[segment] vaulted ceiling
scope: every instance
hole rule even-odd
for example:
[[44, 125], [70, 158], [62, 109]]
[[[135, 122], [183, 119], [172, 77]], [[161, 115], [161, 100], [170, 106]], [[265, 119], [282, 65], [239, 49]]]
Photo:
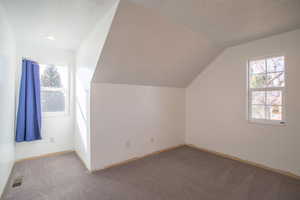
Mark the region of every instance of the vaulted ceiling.
[[[129, 0], [157, 11], [162, 15], [167, 17], [175, 23], [183, 25], [195, 32], [200, 33], [212, 42], [225, 47], [241, 43], [279, 33], [300, 28], [300, 0], [183, 0]], [[18, 38], [29, 40], [41, 40], [48, 36], [54, 36], [58, 42], [49, 41], [55, 46], [68, 49], [77, 49], [82, 40], [92, 29], [100, 18], [104, 16], [111, 6], [114, 4], [115, 0], [30, 0], [23, 1], [16, 0], [0, 0], [0, 4], [2, 4], [7, 11]]]
[[146, 85], [180, 87], [186, 87], [197, 75], [222, 49], [216, 46], [200, 34], [196, 33], [185, 27], [174, 23], [167, 18], [160, 15], [154, 10], [145, 8], [143, 6], [132, 3], [128, 1], [121, 1], [115, 15], [109, 34], [102, 51], [94, 77], [94, 82]]
[[109, 35], [102, 52], [94, 77], [95, 82], [135, 84], [161, 86], [186, 87], [224, 48], [268, 36], [295, 29], [300, 28], [300, 1], [291, 0], [287, 1], [271, 0], [253, 0], [249, 1], [239, 0], [151, 0], [122, 0], [119, 6], [112, 24]]
[[212, 42], [213, 42], [224, 47], [235, 45], [268, 36], [300, 28], [300, 0], [130, 0], [146, 7], [155, 9], [163, 15], [177, 23], [185, 26], [196, 32], [200, 33]]
[[[128, 0], [120, 0], [121, 2], [118, 8], [101, 55], [99, 59], [94, 77], [94, 82], [101, 82], [135, 84], [162, 86], [185, 87], [224, 49], [234, 45], [300, 28], [300, 0]], [[117, 0], [28, 0], [24, 1], [16, 0], [0, 0], [0, 4], [5, 8], [16, 35], [17, 41], [34, 43], [50, 47], [71, 50], [78, 50], [82, 42], [94, 28], [99, 20], [104, 17]]]

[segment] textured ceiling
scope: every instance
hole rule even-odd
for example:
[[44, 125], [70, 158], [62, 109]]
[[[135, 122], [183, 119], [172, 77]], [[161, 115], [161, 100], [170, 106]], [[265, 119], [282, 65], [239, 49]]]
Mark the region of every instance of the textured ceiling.
[[[76, 50], [82, 41], [91, 31], [99, 20], [104, 16], [109, 9], [116, 1], [114, 0], [0, 0], [0, 4], [6, 9], [10, 22], [14, 30], [17, 41], [23, 42], [34, 43], [44, 46], [65, 49]], [[45, 37], [52, 36], [56, 39], [54, 40], [50, 40]]]
[[168, 17], [177, 23], [184, 25], [194, 31], [200, 33], [212, 42], [225, 47], [231, 46], [264, 37], [300, 28], [300, 0], [130, 0], [133, 2], [139, 3], [149, 8], [152, 8], [158, 11], [163, 15]]

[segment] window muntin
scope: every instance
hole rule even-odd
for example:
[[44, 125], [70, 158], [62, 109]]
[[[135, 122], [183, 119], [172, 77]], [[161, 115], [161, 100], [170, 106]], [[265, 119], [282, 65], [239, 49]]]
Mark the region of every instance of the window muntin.
[[249, 107], [248, 118], [252, 121], [271, 123], [278, 123], [283, 124], [285, 120], [285, 74], [286, 76], [285, 67], [285, 60], [284, 56], [275, 56], [271, 57], [268, 57], [261, 59], [250, 60], [248, 63], [248, 101]]
[[69, 86], [69, 82], [68, 67], [64, 66], [49, 65], [41, 64], [40, 67], [41, 94], [41, 102], [42, 110], [43, 114], [53, 115], [60, 114], [68, 114], [68, 103], [69, 95], [68, 90]]

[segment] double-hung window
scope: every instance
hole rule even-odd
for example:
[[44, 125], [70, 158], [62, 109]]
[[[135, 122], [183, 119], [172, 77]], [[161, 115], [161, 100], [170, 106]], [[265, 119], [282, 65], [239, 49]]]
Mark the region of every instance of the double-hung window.
[[45, 116], [55, 116], [61, 114], [67, 114], [69, 110], [68, 107], [69, 103], [69, 78], [68, 67], [66, 66], [49, 65], [41, 64], [40, 67], [41, 94], [41, 101], [42, 111]]
[[285, 56], [273, 56], [259, 59], [249, 60], [248, 65], [248, 117], [250, 121], [274, 124], [284, 124], [286, 120], [285, 118], [286, 114], [286, 104], [285, 100], [286, 98], [285, 89], [286, 85]]

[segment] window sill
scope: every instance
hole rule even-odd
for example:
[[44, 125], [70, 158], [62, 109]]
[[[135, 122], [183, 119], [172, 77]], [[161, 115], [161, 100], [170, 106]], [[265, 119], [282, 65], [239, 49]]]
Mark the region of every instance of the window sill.
[[48, 112], [47, 114], [47, 112], [45, 113], [46, 112], [42, 113], [42, 119], [49, 118], [65, 117], [69, 117], [70, 115], [70, 113], [66, 112], [51, 113]]
[[287, 126], [287, 122], [283, 121], [277, 121], [263, 120], [259, 120], [252, 119], [248, 120], [248, 123], [253, 124], [264, 125], [279, 126]]

